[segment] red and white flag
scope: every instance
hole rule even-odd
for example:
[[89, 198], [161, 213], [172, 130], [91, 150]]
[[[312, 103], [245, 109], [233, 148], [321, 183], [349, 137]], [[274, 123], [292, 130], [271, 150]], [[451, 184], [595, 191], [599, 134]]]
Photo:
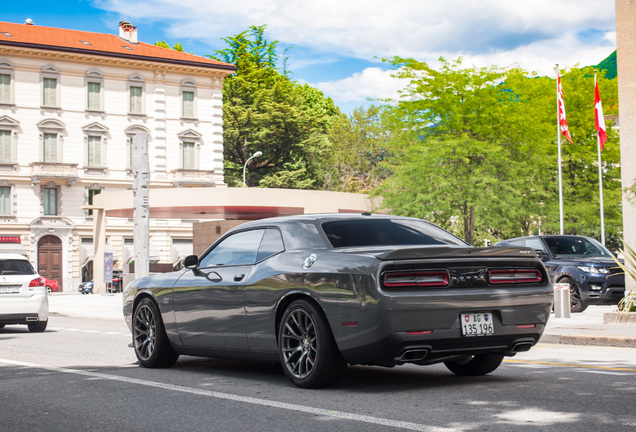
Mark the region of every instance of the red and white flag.
[[573, 144], [572, 139], [569, 132], [567, 123], [565, 110], [563, 93], [561, 81], [560, 74], [557, 74], [557, 88], [558, 110], [558, 119], [562, 135], [569, 140], [571, 144]]
[[607, 140], [607, 136], [604, 116], [597, 82], [595, 76], [595, 126], [598, 132], [599, 142], [601, 150], [604, 150], [604, 145]]

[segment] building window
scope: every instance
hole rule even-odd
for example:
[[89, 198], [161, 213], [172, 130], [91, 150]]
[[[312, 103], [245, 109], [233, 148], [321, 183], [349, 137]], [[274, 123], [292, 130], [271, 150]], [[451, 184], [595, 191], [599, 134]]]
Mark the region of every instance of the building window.
[[48, 215], [50, 216], [58, 214], [57, 205], [58, 198], [57, 193], [58, 193], [57, 188], [53, 187], [47, 187], [43, 189], [43, 211], [44, 215]]
[[87, 104], [87, 109], [94, 111], [101, 111], [101, 84], [97, 82], [87, 82], [87, 91], [88, 95]]
[[182, 142], [182, 169], [196, 169], [195, 158], [195, 142]]
[[182, 91], [182, 106], [183, 108], [182, 117], [187, 118], [194, 118], [194, 92], [190, 91]]
[[[101, 193], [101, 189], [89, 189], [87, 199], [88, 197], [88, 206], [93, 205], [93, 200], [95, 195], [97, 195]], [[92, 216], [93, 212], [92, 209], [89, 209], [88, 211], [88, 215], [91, 216]]]
[[94, 167], [98, 167], [102, 166], [101, 149], [102, 141], [101, 136], [87, 136], [87, 166]]
[[0, 130], [0, 163], [8, 163], [12, 162], [12, 132], [8, 130]]
[[196, 104], [196, 83], [189, 79], [181, 81], [182, 116], [182, 118], [190, 119], [194, 119], [197, 117]]
[[2, 186], [0, 189], [0, 214], [5, 215], [11, 215], [11, 187]]
[[43, 162], [58, 162], [57, 158], [58, 150], [58, 133], [43, 133]]
[[192, 129], [188, 129], [178, 134], [180, 142], [179, 167], [180, 169], [191, 170], [195, 170], [199, 169], [200, 148], [202, 141], [202, 135]]
[[57, 78], [43, 78], [43, 105], [46, 107], [57, 107]]
[[11, 104], [11, 75], [7, 74], [0, 74], [0, 104]]
[[142, 96], [143, 92], [143, 88], [140, 86], [130, 86], [130, 103], [129, 110], [130, 114], [143, 114]]

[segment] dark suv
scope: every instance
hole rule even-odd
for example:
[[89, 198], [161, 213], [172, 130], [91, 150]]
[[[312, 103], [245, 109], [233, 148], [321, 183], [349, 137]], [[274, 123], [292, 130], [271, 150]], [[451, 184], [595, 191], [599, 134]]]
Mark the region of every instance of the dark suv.
[[570, 283], [571, 312], [580, 312], [584, 310], [591, 304], [616, 304], [624, 297], [625, 291], [624, 274], [614, 259], [612, 253], [596, 240], [588, 237], [567, 235], [542, 235], [516, 238], [499, 242], [494, 246], [523, 246], [535, 249], [547, 268], [553, 283]]

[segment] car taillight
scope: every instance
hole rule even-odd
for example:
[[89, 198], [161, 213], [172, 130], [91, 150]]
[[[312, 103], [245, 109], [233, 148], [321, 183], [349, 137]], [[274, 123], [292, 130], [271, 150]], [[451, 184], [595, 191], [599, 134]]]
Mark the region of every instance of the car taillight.
[[390, 273], [384, 274], [383, 281], [384, 286], [389, 288], [412, 287], [447, 287], [449, 284], [449, 274], [445, 271], [429, 271], [421, 272], [410, 272]]
[[45, 284], [44, 278], [40, 277], [39, 277], [32, 280], [31, 281], [29, 285], [29, 287], [33, 287], [44, 286]]
[[524, 283], [534, 283], [541, 282], [542, 280], [541, 272], [537, 270], [526, 270], [515, 269], [511, 270], [488, 270], [488, 276], [490, 284], [501, 284]]

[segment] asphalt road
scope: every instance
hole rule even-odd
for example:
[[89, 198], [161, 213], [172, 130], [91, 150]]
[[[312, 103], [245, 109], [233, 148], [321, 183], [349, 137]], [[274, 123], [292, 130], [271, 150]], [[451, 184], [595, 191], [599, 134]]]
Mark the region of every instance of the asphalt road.
[[85, 319], [52, 316], [46, 333], [30, 334], [24, 326], [8, 326], [0, 331], [0, 431], [71, 431], [88, 430], [111, 431], [354, 431], [358, 432], [411, 430], [434, 431], [633, 431], [636, 426], [636, 348], [626, 348], [540, 344], [528, 352], [509, 359], [489, 377], [455, 377], [442, 365], [424, 367], [406, 366], [390, 369], [375, 367], [350, 367], [342, 380], [333, 389], [305, 390], [293, 387], [277, 365], [184, 357], [171, 369], [153, 370], [137, 367], [133, 350], [128, 347], [131, 338], [123, 321]]

